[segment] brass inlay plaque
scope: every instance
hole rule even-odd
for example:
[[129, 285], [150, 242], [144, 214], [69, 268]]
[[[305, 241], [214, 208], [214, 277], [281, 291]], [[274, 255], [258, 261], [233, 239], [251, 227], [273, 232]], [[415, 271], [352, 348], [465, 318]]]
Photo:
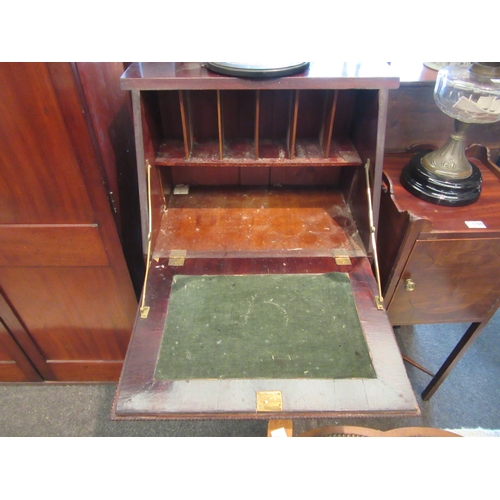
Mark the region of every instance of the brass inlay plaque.
[[264, 412], [283, 411], [282, 400], [282, 395], [281, 391], [260, 391], [256, 393], [257, 397], [257, 412]]

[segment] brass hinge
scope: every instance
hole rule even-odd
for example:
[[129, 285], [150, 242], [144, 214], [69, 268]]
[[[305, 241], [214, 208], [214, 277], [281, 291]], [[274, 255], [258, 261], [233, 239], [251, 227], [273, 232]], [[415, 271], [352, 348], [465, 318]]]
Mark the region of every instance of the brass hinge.
[[189, 185], [187, 185], [179, 184], [174, 187], [173, 194], [176, 195], [185, 195], [189, 194]]
[[351, 265], [351, 260], [349, 257], [345, 256], [338, 256], [334, 258], [337, 265], [342, 266]]
[[378, 260], [377, 252], [376, 237], [376, 229], [374, 223], [372, 200], [370, 184], [370, 174], [369, 176], [370, 159], [367, 159], [365, 166], [367, 188], [368, 204], [369, 217], [370, 231], [371, 241], [373, 250], [373, 254], [376, 277], [378, 288], [378, 296], [375, 296], [375, 302], [378, 310], [382, 310], [384, 309], [382, 292]]
[[186, 254], [187, 254], [186, 250], [171, 250], [170, 252], [168, 264], [170, 266], [183, 266], [186, 258]]
[[111, 191], [108, 192], [109, 196], [111, 207], [114, 213], [117, 214], [118, 212], [118, 211], [115, 198], [114, 197], [114, 193]]

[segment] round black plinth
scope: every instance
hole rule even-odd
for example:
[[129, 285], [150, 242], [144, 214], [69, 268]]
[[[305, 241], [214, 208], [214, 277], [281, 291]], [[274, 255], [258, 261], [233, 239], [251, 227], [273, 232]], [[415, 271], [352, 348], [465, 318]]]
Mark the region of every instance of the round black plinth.
[[482, 177], [478, 167], [471, 163], [473, 172], [468, 178], [459, 180], [445, 180], [432, 175], [429, 171], [422, 166], [421, 159], [427, 152], [416, 154], [402, 170], [400, 180], [405, 189], [415, 196], [426, 201], [436, 204], [446, 206], [465, 206], [473, 203], [480, 197]]

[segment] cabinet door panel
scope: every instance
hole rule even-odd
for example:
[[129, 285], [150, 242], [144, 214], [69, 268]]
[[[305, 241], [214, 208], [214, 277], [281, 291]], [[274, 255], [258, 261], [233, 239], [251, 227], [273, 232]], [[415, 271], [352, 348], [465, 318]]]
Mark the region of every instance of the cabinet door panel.
[[89, 223], [94, 222], [93, 212], [80, 171], [79, 160], [72, 145], [45, 63], [1, 63], [0, 68], [0, 78], [2, 82], [2, 98], [0, 102], [0, 223], [9, 224], [24, 224], [47, 223], [57, 224], [72, 223]]
[[57, 226], [24, 225], [18, 226], [8, 225], [0, 226], [0, 267], [7, 266], [18, 266], [22, 267], [41, 266], [105, 266], [109, 264], [106, 252], [97, 225]]
[[12, 337], [4, 322], [0, 318], [0, 382], [28, 382], [41, 381], [41, 378]]
[[500, 297], [500, 282], [498, 278], [498, 269], [500, 265], [500, 239], [479, 239], [451, 240], [423, 240], [417, 241], [399, 281], [394, 297], [388, 308], [390, 320], [394, 325], [427, 323], [480, 321]]
[[43, 356], [42, 362], [48, 373], [43, 377], [48, 380], [116, 380], [124, 358], [135, 314], [135, 309], [125, 307], [119, 293], [119, 285], [110, 269], [103, 267], [60, 267], [28, 268], [2, 268], [2, 286], [27, 328], [31, 338]]
[[31, 355], [35, 360], [39, 358], [40, 354], [9, 304], [5, 299], [2, 292], [0, 290], [0, 382], [16, 382], [39, 381], [43, 380], [40, 374], [36, 369], [35, 366], [29, 359]]
[[[121, 112], [120, 103], [125, 99], [119, 88], [116, 63], [97, 65], [91, 67], [94, 73], [102, 71], [97, 93], [100, 101], [92, 106], [91, 120], [82, 85], [93, 78], [83, 67], [78, 71], [72, 63], [0, 63], [2, 99], [0, 100], [0, 286], [18, 321], [14, 327], [10, 316], [5, 322], [14, 342], [44, 380], [87, 381], [117, 380], [135, 315], [137, 305], [108, 196], [112, 190], [116, 200], [117, 182], [112, 183], [110, 189], [106, 179], [117, 175], [122, 157], [116, 157], [111, 152], [117, 150], [128, 151], [118, 144], [117, 139], [131, 130], [131, 122], [126, 112]], [[12, 349], [3, 353], [4, 368], [12, 372]], [[108, 107], [110, 93], [123, 99]], [[82, 83], [81, 75], [89, 76]]]

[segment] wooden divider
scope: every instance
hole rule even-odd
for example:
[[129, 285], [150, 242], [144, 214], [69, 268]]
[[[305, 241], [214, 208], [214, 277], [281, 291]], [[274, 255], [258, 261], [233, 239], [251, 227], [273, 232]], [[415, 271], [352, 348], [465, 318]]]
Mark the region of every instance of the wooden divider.
[[185, 91], [179, 90], [179, 100], [181, 117], [182, 127], [184, 146], [185, 157], [187, 161], [191, 157], [192, 145], [192, 127], [191, 120], [189, 114], [189, 97]]
[[300, 90], [295, 90], [294, 94], [291, 101], [290, 112], [289, 125], [287, 141], [288, 155], [290, 159], [294, 159], [295, 156], [296, 138], [297, 123], [299, 102]]
[[[318, 160], [329, 159], [332, 146], [334, 124], [339, 94], [338, 89], [325, 92], [322, 117], [318, 119], [320, 126], [318, 141], [319, 148]], [[301, 91], [297, 89], [290, 94], [288, 125], [285, 141], [287, 159], [292, 160], [296, 159], [299, 155], [297, 148], [303, 141], [297, 136], [301, 118], [301, 105], [303, 113], [307, 108], [307, 99], [301, 104]], [[192, 117], [190, 91], [179, 90], [179, 105], [182, 128], [184, 158], [187, 162], [194, 155], [193, 148], [194, 139], [193, 128], [196, 117]], [[218, 156], [219, 161], [234, 159], [227, 150], [227, 145], [224, 130], [224, 91], [216, 90], [217, 136], [217, 146], [212, 140], [212, 146], [206, 145], [207, 149], [215, 147], [212, 151], [217, 151], [216, 156], [211, 158], [214, 162]], [[261, 91], [256, 89], [254, 99], [255, 118], [253, 137], [254, 147], [253, 160], [270, 159], [260, 156], [261, 150], [260, 145], [262, 128], [260, 122], [263, 115], [261, 107]]]
[[325, 158], [329, 157], [332, 138], [334, 121], [335, 115], [338, 99], [338, 90], [334, 90], [333, 95], [331, 93], [326, 96], [326, 117], [322, 125], [322, 129], [320, 135], [320, 142]]
[[224, 155], [224, 132], [222, 114], [222, 98], [220, 90], [217, 90], [217, 114], [218, 132], [219, 154], [219, 159], [223, 161]]
[[259, 135], [260, 113], [260, 90], [257, 90], [256, 93], [255, 119], [255, 137], [254, 141], [255, 145], [255, 159], [258, 160], [259, 158]]

